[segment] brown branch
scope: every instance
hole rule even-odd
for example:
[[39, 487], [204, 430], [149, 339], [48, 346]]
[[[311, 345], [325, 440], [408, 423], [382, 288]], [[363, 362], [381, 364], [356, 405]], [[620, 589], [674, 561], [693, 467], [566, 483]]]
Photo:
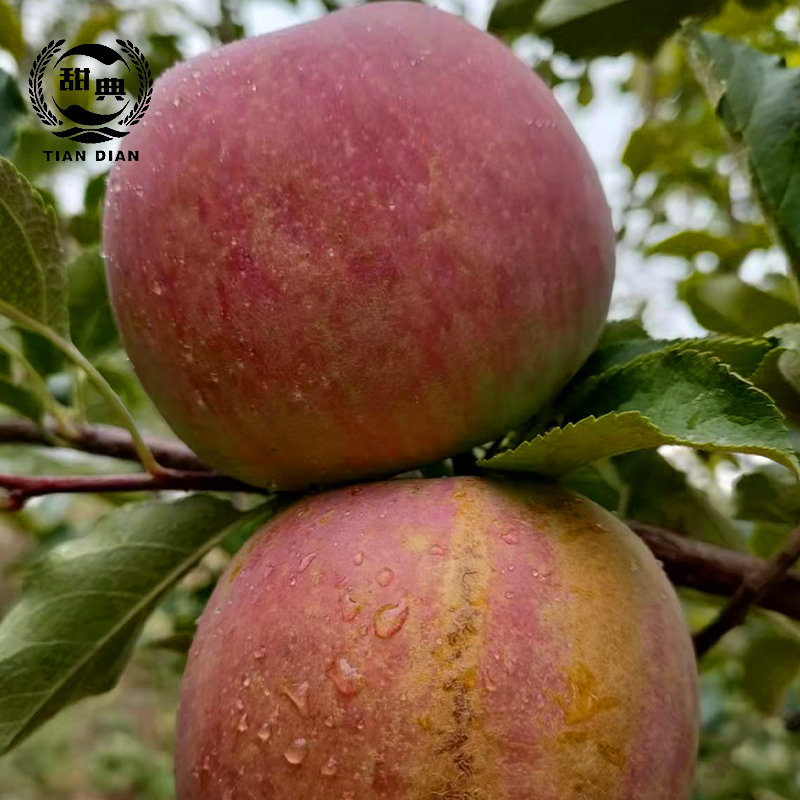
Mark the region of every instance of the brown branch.
[[697, 633], [694, 638], [695, 648], [698, 657], [702, 656], [728, 632], [744, 622], [751, 607], [759, 603], [775, 584], [784, 578], [800, 557], [800, 526], [791, 533], [786, 545], [782, 550], [750, 572], [746, 573], [742, 582], [730, 602], [711, 623]]
[[127, 475], [51, 476], [24, 476], [0, 474], [0, 489], [6, 493], [2, 503], [2, 511], [19, 511], [30, 498], [59, 493], [94, 493], [174, 490], [191, 491], [236, 491], [259, 492], [266, 491], [213, 472], [189, 472], [170, 471], [157, 478], [145, 473], [136, 473]]
[[[80, 426], [67, 438], [51, 423], [41, 427], [30, 421], [17, 419], [0, 422], [0, 444], [7, 443], [33, 444], [54, 447], [62, 446], [92, 454], [133, 461], [139, 460], [128, 432], [124, 429], [105, 425]], [[210, 471], [191, 450], [179, 441], [149, 436], [144, 440], [161, 466], [174, 470], [206, 472]]]
[[674, 584], [708, 593], [722, 596], [735, 597], [744, 583], [748, 582], [752, 586], [753, 576], [764, 576], [766, 568], [770, 568], [770, 579], [765, 583], [759, 581], [759, 590], [748, 603], [781, 613], [795, 620], [800, 620], [800, 573], [790, 571], [790, 564], [775, 573], [770, 567], [773, 560], [765, 561], [742, 552], [718, 547], [707, 543], [690, 539], [675, 532], [634, 521], [628, 521], [628, 525], [640, 536], [663, 565], [667, 575]]
[[[630, 520], [629, 525], [643, 540], [663, 565], [673, 584], [734, 599], [711, 629], [698, 633], [698, 652], [704, 652], [705, 642], [741, 623], [752, 605], [758, 605], [800, 621], [800, 574], [789, 571], [800, 550], [800, 531], [793, 533], [792, 546], [774, 559], [765, 561], [741, 552], [722, 548], [690, 539], [678, 533]], [[81, 476], [28, 476], [0, 475], [0, 488], [6, 491], [5, 508], [16, 510], [32, 497], [61, 492], [82, 493], [175, 490], [239, 491], [258, 492], [262, 490], [210, 471], [191, 450], [179, 441], [147, 436], [146, 441], [157, 459], [167, 470], [156, 477], [144, 474]], [[66, 438], [51, 424], [41, 427], [23, 419], [0, 422], [0, 443], [15, 443], [70, 448], [93, 454], [125, 460], [138, 461], [130, 436], [124, 429], [102, 425], [85, 426], [77, 429]]]

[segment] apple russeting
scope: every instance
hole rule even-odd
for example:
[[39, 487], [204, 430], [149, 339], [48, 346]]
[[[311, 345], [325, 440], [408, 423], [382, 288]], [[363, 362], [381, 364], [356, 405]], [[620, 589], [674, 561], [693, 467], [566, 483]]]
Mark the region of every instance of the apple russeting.
[[409, 800], [413, 798], [500, 800], [685, 800], [689, 797], [696, 753], [698, 722], [696, 673], [692, 646], [674, 591], [652, 554], [629, 529], [597, 505], [559, 487], [471, 478], [390, 481], [340, 489], [305, 499], [284, 511], [249, 542], [221, 578], [199, 624], [183, 682], [177, 745], [177, 800], [251, 799], [256, 800]]
[[125, 141], [140, 160], [113, 165], [105, 207], [104, 242], [111, 295], [124, 343], [143, 385], [176, 433], [212, 467], [253, 484], [288, 489], [379, 476], [440, 459], [493, 439], [528, 418], [568, 380], [593, 348], [608, 309], [614, 269], [614, 232], [597, 173], [571, 124], [544, 83], [503, 44], [456, 17], [418, 4], [389, 2], [339, 11], [309, 24], [224, 46], [173, 67], [156, 82], [150, 110]]

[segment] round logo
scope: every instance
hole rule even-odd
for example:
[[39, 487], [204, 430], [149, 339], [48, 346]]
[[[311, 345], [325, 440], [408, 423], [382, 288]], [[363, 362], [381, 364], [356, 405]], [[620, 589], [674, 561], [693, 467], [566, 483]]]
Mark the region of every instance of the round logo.
[[[58, 129], [51, 132], [56, 136], [87, 144], [99, 143], [126, 136], [130, 127], [138, 123], [148, 108], [152, 94], [152, 74], [148, 63], [141, 51], [129, 40], [116, 39], [118, 50], [96, 43], [80, 44], [59, 54], [66, 40], [51, 40], [36, 56], [29, 76], [29, 95], [35, 113], [46, 126]], [[135, 98], [128, 87], [135, 84]], [[47, 89], [57, 90], [57, 96]]]

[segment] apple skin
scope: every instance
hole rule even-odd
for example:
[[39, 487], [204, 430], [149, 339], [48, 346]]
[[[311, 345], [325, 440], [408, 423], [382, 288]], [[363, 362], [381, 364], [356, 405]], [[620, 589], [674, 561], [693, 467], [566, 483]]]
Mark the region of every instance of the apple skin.
[[175, 432], [213, 468], [256, 485], [292, 489], [396, 473], [494, 439], [530, 416], [568, 380], [592, 350], [607, 312], [614, 272], [614, 232], [595, 169], [568, 119], [544, 84], [500, 42], [451, 15], [413, 3], [381, 3], [337, 12], [289, 30], [234, 43], [176, 66], [157, 81], [150, 109], [124, 142], [140, 159], [113, 165], [105, 206], [104, 241], [111, 295], [123, 341], [143, 385]]
[[220, 580], [199, 625], [182, 684], [176, 758], [178, 800], [416, 800], [422, 798], [485, 800], [683, 800], [689, 797], [697, 748], [698, 706], [695, 660], [676, 595], [651, 553], [627, 527], [592, 502], [555, 486], [457, 478], [393, 481], [331, 491], [300, 502], [278, 515], [239, 553]]

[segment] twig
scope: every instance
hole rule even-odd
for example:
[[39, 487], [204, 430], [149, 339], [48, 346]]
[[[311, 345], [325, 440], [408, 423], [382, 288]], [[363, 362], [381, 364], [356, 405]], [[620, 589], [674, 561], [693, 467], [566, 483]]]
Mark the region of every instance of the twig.
[[173, 470], [157, 477], [145, 473], [137, 473], [128, 475], [52, 476], [24, 476], [0, 474], [0, 488], [7, 493], [1, 505], [3, 511], [19, 511], [30, 498], [59, 493], [94, 493], [174, 490], [193, 491], [236, 491], [263, 492], [267, 491], [240, 482], [234, 479], [211, 472], [182, 472]]
[[[92, 454], [139, 462], [138, 454], [128, 431], [122, 428], [105, 425], [80, 426], [66, 439], [51, 422], [41, 427], [30, 421], [14, 419], [0, 422], [0, 443], [34, 444], [53, 447], [64, 446]], [[143, 438], [161, 466], [176, 470], [208, 472], [209, 470], [191, 450], [179, 441], [147, 436]]]
[[[719, 547], [687, 538], [679, 533], [634, 521], [627, 522], [663, 564], [667, 575], [674, 584], [725, 597], [733, 597], [738, 607], [743, 586], [749, 586], [745, 599], [744, 613], [750, 605], [757, 605], [800, 621], [800, 574], [789, 572], [794, 558], [787, 559], [785, 550], [777, 563], [767, 562], [744, 553]], [[21, 476], [0, 475], [0, 487], [7, 490], [7, 506], [19, 508], [31, 497], [60, 492], [85, 492], [158, 491], [163, 489], [261, 492], [262, 490], [210, 471], [191, 450], [179, 441], [145, 436], [145, 441], [158, 462], [173, 471], [157, 478], [146, 474], [83, 476]], [[0, 421], [0, 443], [31, 444], [54, 447], [62, 446], [97, 455], [138, 462], [138, 453], [127, 430], [104, 425], [82, 426], [71, 433], [68, 441], [51, 424], [40, 427], [26, 420]], [[796, 531], [792, 538], [800, 547], [800, 534]]]
[[[718, 547], [707, 543], [689, 539], [678, 533], [635, 521], [628, 521], [628, 525], [640, 536], [656, 557], [663, 563], [666, 574], [674, 584], [711, 594], [723, 596], [734, 596], [749, 576], [760, 574], [771, 563], [741, 552]], [[775, 580], [767, 584], [752, 604], [783, 614], [790, 618], [800, 621], [800, 574], [784, 570]]]
[[68, 339], [58, 333], [52, 328], [0, 297], [0, 314], [17, 324], [42, 336], [60, 350], [71, 363], [83, 371], [98, 393], [106, 402], [124, 428], [130, 432], [132, 443], [138, 454], [140, 462], [147, 472], [159, 479], [168, 470], [158, 463], [144, 441], [131, 412], [92, 362]]
[[728, 632], [744, 622], [751, 607], [759, 602], [776, 582], [783, 578], [800, 557], [800, 526], [790, 534], [787, 545], [778, 553], [751, 572], [746, 573], [741, 583], [730, 602], [711, 623], [697, 633], [694, 638], [695, 649], [698, 657], [702, 656]]

